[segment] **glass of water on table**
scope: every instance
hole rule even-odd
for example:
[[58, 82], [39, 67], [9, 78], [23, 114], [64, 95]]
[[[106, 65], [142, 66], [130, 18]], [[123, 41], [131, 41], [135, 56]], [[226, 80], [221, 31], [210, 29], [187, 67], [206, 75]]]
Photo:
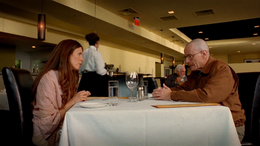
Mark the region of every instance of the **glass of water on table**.
[[108, 80], [108, 85], [109, 101], [109, 106], [117, 106], [118, 104], [118, 95], [119, 95], [118, 93], [119, 89], [118, 91], [119, 86], [119, 82], [116, 80], [110, 80], [109, 82]]

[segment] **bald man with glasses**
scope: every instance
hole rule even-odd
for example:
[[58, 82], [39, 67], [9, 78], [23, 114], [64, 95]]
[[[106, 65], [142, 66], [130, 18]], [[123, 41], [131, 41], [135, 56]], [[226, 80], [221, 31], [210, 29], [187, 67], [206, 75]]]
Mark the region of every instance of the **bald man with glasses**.
[[178, 87], [169, 88], [165, 84], [163, 88], [160, 87], [154, 90], [152, 94], [158, 100], [188, 101], [191, 102], [214, 103], [219, 103], [230, 108], [240, 141], [243, 139], [245, 130], [244, 124], [246, 119], [244, 109], [243, 109], [239, 98], [238, 89], [238, 85], [239, 81], [237, 75], [229, 65], [225, 63], [210, 56], [208, 46], [204, 40], [200, 39], [195, 39], [186, 45], [184, 52], [185, 56], [184, 57], [186, 62], [189, 66], [191, 70], [188, 80]]

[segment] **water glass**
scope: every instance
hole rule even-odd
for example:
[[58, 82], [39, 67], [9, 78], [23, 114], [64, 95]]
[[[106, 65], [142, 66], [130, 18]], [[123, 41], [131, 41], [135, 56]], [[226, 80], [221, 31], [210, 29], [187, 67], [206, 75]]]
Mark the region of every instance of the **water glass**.
[[109, 82], [108, 80], [108, 84], [109, 100], [109, 106], [117, 106], [118, 104], [118, 98], [119, 92], [118, 94], [119, 88], [119, 82], [116, 80], [110, 80]]
[[147, 99], [148, 99], [148, 81], [144, 80], [143, 82], [144, 88], [144, 98]]

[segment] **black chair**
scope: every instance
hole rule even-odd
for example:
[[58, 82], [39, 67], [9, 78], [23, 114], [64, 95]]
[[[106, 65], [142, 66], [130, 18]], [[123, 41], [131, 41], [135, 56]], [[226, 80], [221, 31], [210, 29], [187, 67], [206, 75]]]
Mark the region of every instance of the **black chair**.
[[10, 132], [5, 141], [7, 141], [8, 145], [24, 145], [28, 146], [32, 145], [32, 138], [33, 126], [32, 121], [31, 100], [31, 88], [33, 83], [33, 79], [29, 71], [28, 70], [13, 68], [4, 67], [2, 70], [2, 74], [4, 83], [6, 90], [7, 95], [9, 104], [9, 114], [8, 125], [6, 125], [6, 126]]
[[260, 144], [260, 111], [260, 75], [259, 75], [257, 80], [254, 93], [254, 97], [252, 103], [251, 117], [247, 117], [250, 118], [250, 128], [249, 139], [248, 141], [244, 141], [242, 142], [242, 146], [259, 146]]
[[239, 78], [239, 85], [238, 89], [240, 101], [241, 101], [242, 107], [245, 111], [246, 118], [245, 127], [245, 134], [244, 138], [242, 142], [242, 145], [252, 145], [252, 143], [249, 143], [251, 138], [251, 131], [250, 127], [252, 122], [251, 121], [251, 115], [253, 106], [252, 106], [257, 80], [260, 74], [259, 72], [248, 72], [244, 73], [237, 73], [237, 74]]
[[152, 93], [154, 89], [158, 88], [158, 85], [154, 77], [147, 77], [143, 79], [147, 81], [148, 81], [148, 93]]

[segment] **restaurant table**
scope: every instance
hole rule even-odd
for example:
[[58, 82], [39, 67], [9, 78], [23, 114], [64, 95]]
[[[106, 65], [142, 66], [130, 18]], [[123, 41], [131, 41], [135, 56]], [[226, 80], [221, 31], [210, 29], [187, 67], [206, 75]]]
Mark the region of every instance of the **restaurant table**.
[[[231, 113], [228, 107], [218, 105], [218, 106], [181, 107], [175, 108], [157, 108], [150, 105], [188, 104], [195, 104], [188, 102], [179, 102], [156, 100], [151, 98], [143, 101], [133, 102], [127, 102], [127, 99], [119, 99], [119, 103], [118, 106], [106, 106], [98, 108], [84, 108], [78, 103], [73, 106], [66, 114], [64, 121], [60, 139], [60, 146], [141, 146], [237, 146], [241, 145], [239, 141], [238, 137]], [[108, 100], [94, 99], [83, 102], [90, 102], [106, 103]]]
[[5, 93], [0, 93], [0, 110], [9, 110], [8, 99], [7, 98], [7, 94]]

